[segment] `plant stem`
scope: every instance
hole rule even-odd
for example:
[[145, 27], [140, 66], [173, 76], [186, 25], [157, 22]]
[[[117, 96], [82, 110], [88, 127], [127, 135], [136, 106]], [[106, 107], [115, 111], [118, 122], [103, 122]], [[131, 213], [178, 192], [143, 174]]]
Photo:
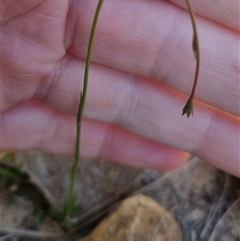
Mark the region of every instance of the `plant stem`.
[[84, 79], [83, 90], [80, 94], [80, 101], [78, 109], [77, 118], [77, 124], [76, 143], [76, 147], [75, 158], [74, 163], [71, 170], [71, 178], [70, 182], [69, 199], [68, 198], [69, 204], [73, 204], [73, 200], [75, 199], [74, 189], [77, 172], [78, 164], [79, 166], [80, 150], [80, 144], [81, 130], [81, 126], [84, 108], [86, 99], [88, 83], [89, 71], [91, 59], [92, 50], [97, 23], [101, 9], [104, 0], [99, 0], [99, 1], [95, 14], [93, 22], [88, 46], [86, 62], [85, 68]]
[[198, 36], [195, 18], [193, 10], [191, 4], [190, 0], [185, 0], [187, 5], [191, 20], [192, 24], [193, 32], [193, 40], [192, 45], [194, 56], [196, 60], [196, 68], [194, 81], [192, 89], [190, 96], [183, 109], [183, 111], [182, 115], [187, 114], [187, 118], [188, 116], [189, 118], [190, 114], [193, 114], [193, 102], [196, 88], [198, 79], [200, 63], [200, 52]]

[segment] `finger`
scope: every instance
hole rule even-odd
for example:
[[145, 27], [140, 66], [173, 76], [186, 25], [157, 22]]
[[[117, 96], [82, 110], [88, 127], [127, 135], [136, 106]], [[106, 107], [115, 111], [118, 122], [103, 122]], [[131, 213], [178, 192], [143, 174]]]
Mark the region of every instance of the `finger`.
[[20, 1], [16, 2], [15, 0], [10, 0], [6, 1], [1, 1], [0, 5], [1, 11], [1, 17], [0, 22], [1, 24], [12, 18], [14, 18], [18, 16], [27, 12], [35, 7], [40, 4], [44, 0], [28, 0]]
[[[191, 47], [192, 35], [192, 29], [188, 12], [181, 9], [166, 1], [107, 1], [104, 4], [97, 29], [93, 52], [93, 61], [117, 69], [137, 75], [149, 77], [156, 79], [181, 92], [189, 95], [192, 87], [195, 70], [195, 62]], [[198, 30], [200, 38], [201, 59], [200, 72], [196, 94], [196, 98], [208, 104], [229, 112], [239, 116], [239, 77], [240, 73], [238, 48], [239, 50], [239, 34], [215, 23], [202, 18], [198, 18]], [[82, 58], [85, 58], [91, 24], [95, 9], [95, 4], [91, 1], [82, 1], [77, 6], [73, 6], [72, 10], [72, 14], [67, 26], [66, 45], [69, 52]]]
[[68, 8], [68, 1], [54, 1], [35, 0], [31, 1], [27, 0], [16, 1], [10, 0], [0, 4], [4, 8], [3, 17], [6, 22], [1, 25], [0, 38], [0, 46], [5, 46], [1, 48], [1, 86], [3, 90], [1, 94], [1, 112], [5, 110], [18, 102], [30, 99], [38, 86], [40, 81], [51, 72], [54, 67], [56, 62], [64, 56], [65, 50], [63, 43], [63, 36]]
[[[214, 21], [215, 22], [237, 31], [239, 31], [239, 13], [240, 5], [239, 0], [231, 0], [227, 1], [223, 0], [210, 0], [212, 1], [204, 0], [199, 1], [197, 0], [191, 0], [194, 10], [197, 14], [205, 18], [207, 18]], [[168, 0], [171, 2], [186, 9], [186, 5], [185, 1], [179, 0]]]
[[[211, 107], [196, 100], [195, 105], [194, 116], [188, 119], [181, 117], [181, 111], [185, 97], [181, 94], [153, 80], [125, 74], [102, 66], [92, 65], [89, 83], [86, 106], [84, 113], [84, 117], [97, 121], [116, 124], [129, 131], [156, 142], [165, 144], [174, 148], [186, 151], [194, 154], [213, 164], [230, 172], [237, 174], [239, 165], [239, 118]], [[68, 60], [69, 65], [65, 67], [63, 72], [59, 75], [59, 79], [55, 79], [54, 88], [46, 90], [47, 96], [43, 94], [44, 101], [53, 107], [72, 114], [76, 114], [79, 100], [79, 95], [82, 84], [78, 75], [81, 74], [79, 61], [72, 59], [72, 61]], [[82, 72], [84, 65], [82, 62]]]
[[[74, 116], [57, 112], [50, 108], [36, 101], [32, 100], [18, 105], [3, 113], [2, 117], [3, 123], [2, 136], [3, 150], [22, 150], [32, 148], [50, 152], [72, 155], [74, 154], [76, 130], [76, 119]], [[157, 143], [143, 138], [128, 132], [114, 125], [110, 125], [105, 123], [96, 122], [85, 119], [82, 125], [82, 133], [81, 152], [82, 156], [94, 158], [101, 158], [141, 168], [149, 168], [167, 170], [175, 168], [183, 164], [188, 159], [189, 154]]]

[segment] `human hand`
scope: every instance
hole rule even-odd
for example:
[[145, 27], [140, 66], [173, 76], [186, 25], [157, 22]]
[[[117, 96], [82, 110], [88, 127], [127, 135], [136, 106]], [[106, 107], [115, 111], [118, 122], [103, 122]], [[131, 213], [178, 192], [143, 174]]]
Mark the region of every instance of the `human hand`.
[[[100, 17], [95, 37], [88, 91], [83, 123], [81, 152], [83, 156], [98, 157], [142, 168], [171, 169], [183, 164], [191, 153], [228, 172], [240, 177], [239, 162], [239, 59], [238, 51], [239, 43], [238, 0], [227, 1], [222, 0], [202, 1], [194, 1], [194, 8], [196, 13], [201, 52], [201, 62], [199, 80], [197, 88], [194, 115], [188, 119], [180, 115], [191, 89], [195, 68], [195, 61], [191, 50], [192, 32], [190, 18], [183, 0], [160, 1], [152, 0], [147, 1], [137, 0], [105, 0]], [[84, 61], [93, 17], [98, 1], [35, 0], [5, 1], [1, 0], [2, 15], [1, 24], [1, 90], [2, 150], [19, 150], [31, 148], [55, 153], [74, 154], [76, 129], [76, 114], [83, 81]]]

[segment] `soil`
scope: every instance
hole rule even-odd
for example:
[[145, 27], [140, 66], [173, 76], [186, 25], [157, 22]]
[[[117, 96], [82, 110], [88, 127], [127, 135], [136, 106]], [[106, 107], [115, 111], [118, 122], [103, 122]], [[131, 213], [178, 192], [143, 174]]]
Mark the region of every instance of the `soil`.
[[[82, 159], [78, 172], [76, 187], [77, 201], [81, 203], [82, 209], [76, 213], [74, 220], [78, 223], [78, 228], [75, 232], [67, 233], [62, 230], [59, 224], [48, 218], [39, 224], [39, 216], [33, 214], [36, 209], [30, 200], [37, 195], [31, 188], [20, 188], [20, 184], [14, 184], [6, 189], [2, 188], [0, 197], [0, 241], [33, 241], [42, 240], [75, 241], [87, 234], [124, 198], [137, 193], [141, 193], [150, 196], [169, 212], [178, 221], [183, 233], [183, 240], [196, 241], [204, 240], [217, 241], [225, 240], [230, 241], [240, 240], [240, 179], [239, 179], [213, 167], [196, 157], [192, 157], [182, 168], [169, 172], [161, 172], [153, 170], [141, 170], [101, 160]], [[21, 163], [34, 180], [35, 184], [39, 186], [44, 196], [48, 196], [55, 204], [61, 207], [68, 196], [70, 171], [74, 158], [33, 151], [15, 153], [13, 161], [15, 165]], [[51, 238], [49, 234], [59, 236]], [[3, 157], [2, 163], [6, 162]]]

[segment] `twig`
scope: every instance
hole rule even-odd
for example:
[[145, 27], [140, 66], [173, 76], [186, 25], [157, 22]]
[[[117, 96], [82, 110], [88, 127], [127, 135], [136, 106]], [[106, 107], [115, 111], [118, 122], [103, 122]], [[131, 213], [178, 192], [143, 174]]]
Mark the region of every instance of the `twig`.
[[51, 194], [41, 183], [33, 172], [25, 166], [24, 165], [23, 170], [29, 176], [30, 182], [36, 186], [41, 192], [51, 206], [53, 208], [60, 213], [62, 212], [62, 208], [60, 206]]
[[14, 228], [0, 227], [0, 231], [1, 233], [12, 234], [16, 235], [32, 237], [39, 238], [45, 238], [58, 237], [62, 234], [59, 233], [55, 234], [57, 233], [44, 232], [36, 231], [21, 229]]
[[1, 237], [0, 236], [0, 241], [6, 241], [11, 239], [12, 240], [11, 238], [15, 237], [15, 234], [8, 234], [6, 235], [5, 235]]

